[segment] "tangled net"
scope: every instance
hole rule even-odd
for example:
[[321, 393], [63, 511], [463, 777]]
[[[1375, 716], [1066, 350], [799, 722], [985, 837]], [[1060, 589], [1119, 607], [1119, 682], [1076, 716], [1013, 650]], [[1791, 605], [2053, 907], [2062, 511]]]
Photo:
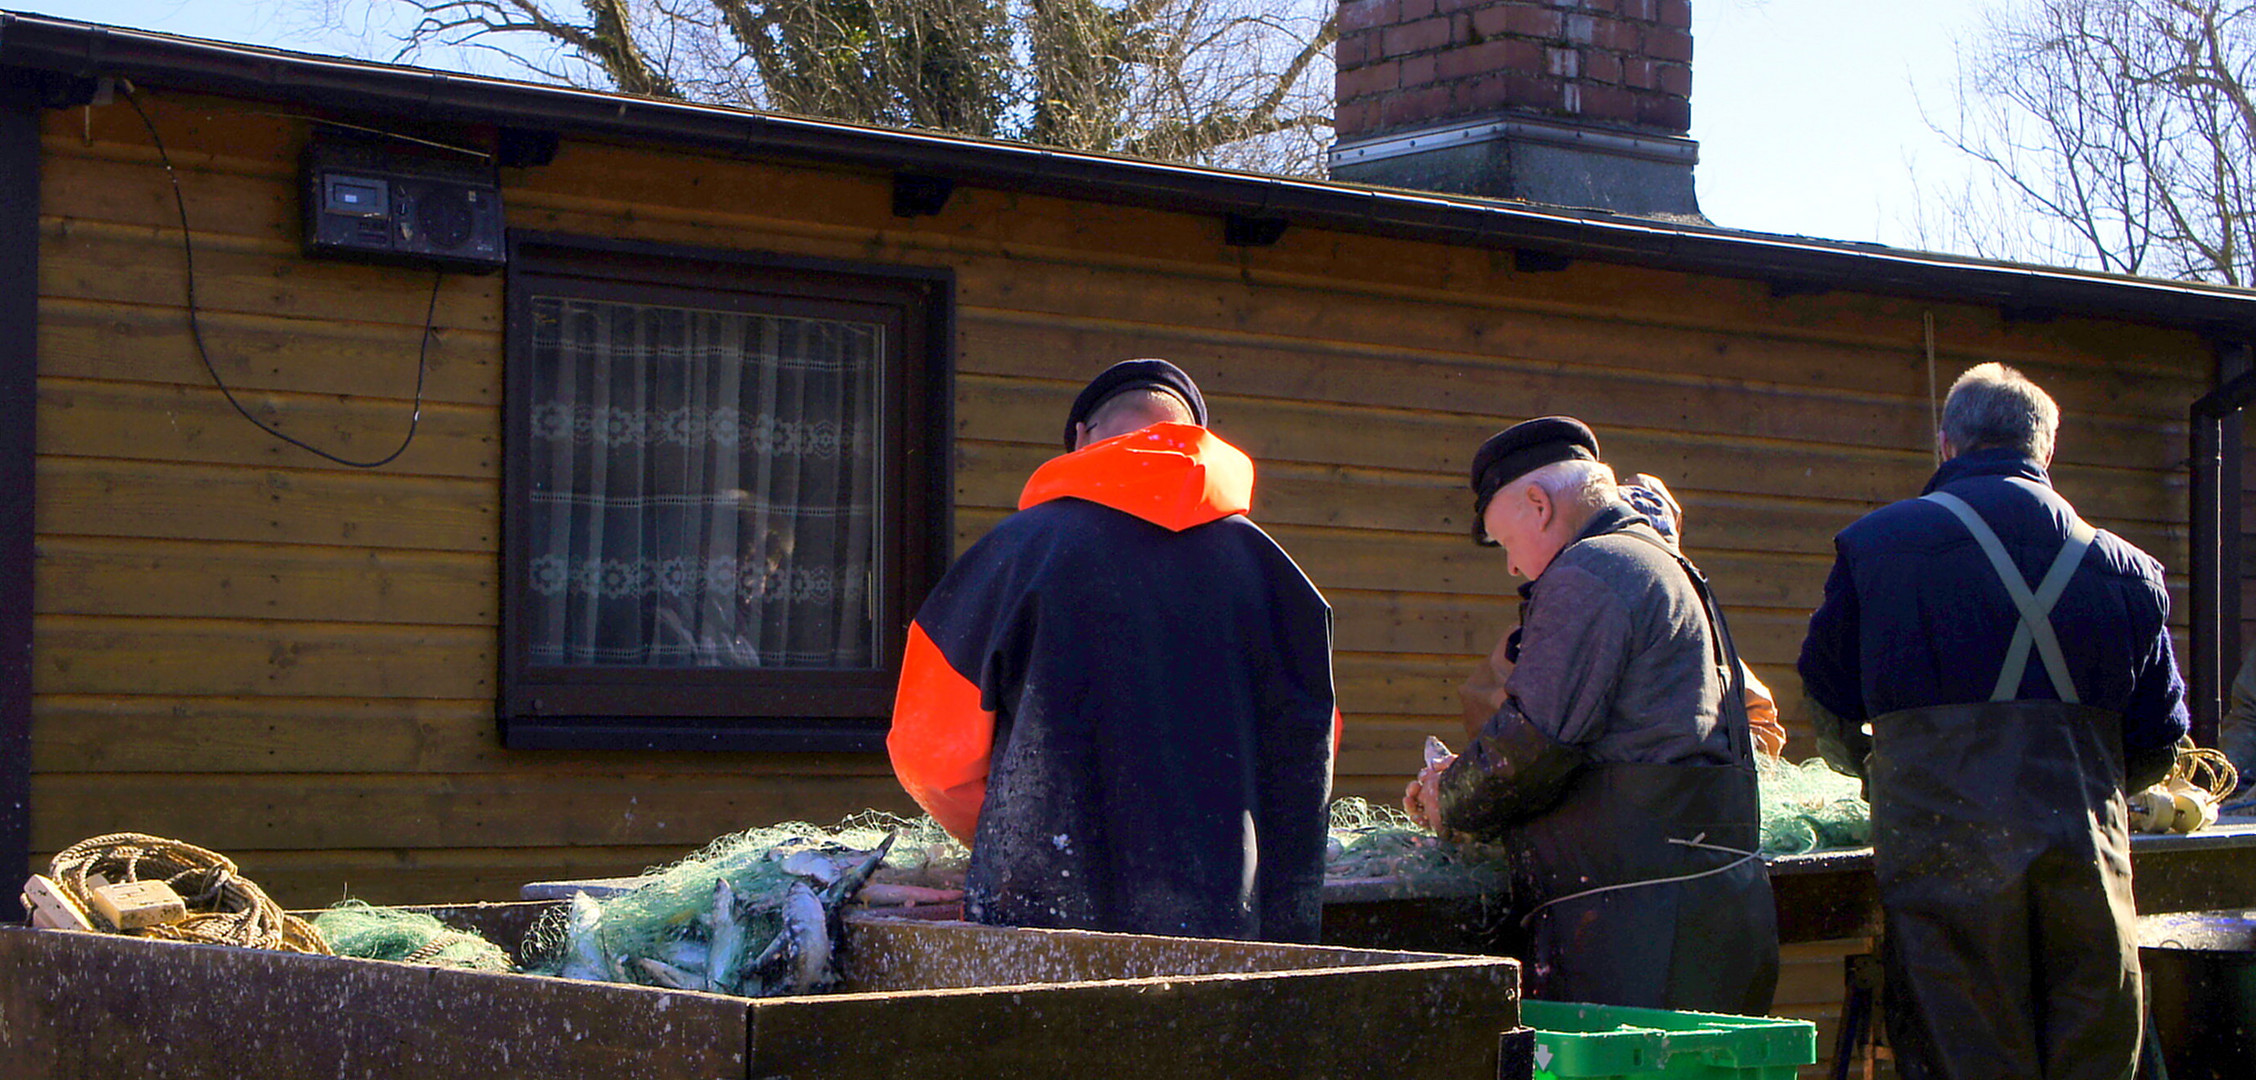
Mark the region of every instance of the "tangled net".
[[1797, 764], [1758, 754], [1758, 775], [1761, 811], [1760, 848], [1765, 855], [1804, 854], [1825, 849], [1862, 847], [1871, 843], [1870, 808], [1862, 796], [1860, 781], [1832, 771], [1819, 757]]
[[337, 955], [364, 959], [385, 960], [482, 971], [507, 972], [515, 969], [508, 952], [478, 934], [454, 929], [428, 914], [374, 906], [358, 901], [346, 901], [316, 916], [311, 923]]
[[[1497, 846], [1436, 836], [1398, 809], [1347, 796], [1332, 804], [1326, 877], [1335, 880], [1399, 878], [1409, 881], [1451, 880], [1489, 887], [1504, 879], [1503, 851]], [[1768, 856], [1867, 846], [1871, 839], [1870, 811], [1857, 780], [1833, 772], [1817, 757], [1798, 764], [1758, 755], [1758, 783], [1760, 803], [1760, 851]]]
[[[836, 983], [831, 957], [840, 911], [866, 882], [937, 890], [961, 887], [970, 854], [933, 820], [865, 811], [828, 828], [794, 821], [723, 836], [681, 861], [646, 871], [631, 889], [600, 901], [581, 893], [538, 923], [525, 942], [523, 972], [756, 996], [809, 993]], [[184, 922], [130, 931], [145, 936], [497, 971], [513, 970], [507, 952], [479, 936], [452, 929], [426, 914], [346, 902], [308, 922], [286, 914], [224, 856], [177, 841], [128, 832], [85, 840], [56, 855], [50, 876], [83, 907], [91, 908], [91, 876], [117, 883], [163, 879], [185, 898], [192, 915]], [[1337, 881], [1384, 879], [1501, 889], [1507, 876], [1501, 848], [1436, 836], [1393, 807], [1348, 796], [1330, 806], [1325, 877]], [[1869, 814], [1853, 779], [1837, 776], [1815, 759], [1797, 766], [1768, 760], [1761, 766], [1762, 850], [1769, 855], [1868, 844]]]
[[184, 921], [119, 931], [114, 926], [106, 929], [142, 937], [321, 954], [332, 952], [318, 932], [304, 920], [286, 913], [253, 882], [239, 875], [236, 865], [222, 855], [176, 840], [136, 833], [117, 833], [87, 839], [62, 850], [53, 858], [49, 876], [90, 918], [101, 919], [93, 903], [93, 876], [114, 884], [142, 881], [163, 881], [182, 897], [190, 914]]
[[837, 939], [839, 911], [861, 885], [877, 876], [892, 884], [925, 885], [960, 883], [969, 854], [935, 823], [869, 811], [828, 828], [795, 821], [721, 837], [680, 862], [647, 871], [631, 890], [599, 901], [583, 893], [536, 925], [526, 944], [527, 970], [566, 977], [762, 997], [813, 992], [836, 982], [830, 947]]
[[1399, 879], [1410, 883], [1446, 880], [1487, 888], [1500, 888], [1507, 877], [1501, 850], [1495, 846], [1435, 836], [1402, 810], [1349, 796], [1331, 804], [1325, 876], [1332, 880]]

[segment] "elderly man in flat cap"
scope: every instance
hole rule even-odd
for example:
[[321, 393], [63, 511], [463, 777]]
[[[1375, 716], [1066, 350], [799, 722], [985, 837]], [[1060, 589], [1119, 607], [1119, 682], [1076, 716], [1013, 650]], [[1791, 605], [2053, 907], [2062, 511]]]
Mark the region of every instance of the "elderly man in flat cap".
[[[1513, 666], [1510, 656], [1516, 653], [1517, 635], [1501, 640], [1460, 688], [1466, 736], [1476, 739], [1482, 726], [1506, 701], [1505, 683]], [[1619, 483], [1620, 494], [1672, 548], [1682, 549], [1683, 510], [1661, 478], [1641, 473]], [[1779, 720], [1776, 701], [1768, 687], [1742, 659], [1739, 674], [1745, 690], [1744, 702], [1757, 751], [1769, 759], [1782, 756], [1788, 735]]]
[[1005, 925], [1306, 942], [1317, 937], [1328, 799], [1337, 734], [1329, 606], [1281, 549], [1246, 517], [1254, 474], [1249, 458], [1204, 428], [1206, 404], [1190, 377], [1165, 360], [1144, 359], [1112, 366], [1080, 393], [1064, 428], [1066, 452], [1035, 471], [1012, 514], [965, 553], [925, 601], [911, 629], [888, 743], [896, 773], [911, 795], [972, 850], [965, 900], [971, 919]]
[[1759, 821], [1754, 754], [1737, 660], [1722, 613], [1699, 572], [1624, 500], [1589, 428], [1571, 417], [1545, 417], [1519, 424], [1487, 440], [1473, 460], [1474, 539], [1503, 546], [1511, 571], [1525, 578], [1521, 625], [1505, 648], [1512, 663], [1503, 700], [1461, 756], [1435, 763], [1406, 790], [1406, 808], [1430, 824], [1503, 845], [1510, 857], [1512, 894], [1504, 950], [1522, 957], [1528, 995], [1553, 1000], [1747, 1014], [1768, 1012], [1777, 975], [1778, 941], [1767, 870], [1757, 856]]

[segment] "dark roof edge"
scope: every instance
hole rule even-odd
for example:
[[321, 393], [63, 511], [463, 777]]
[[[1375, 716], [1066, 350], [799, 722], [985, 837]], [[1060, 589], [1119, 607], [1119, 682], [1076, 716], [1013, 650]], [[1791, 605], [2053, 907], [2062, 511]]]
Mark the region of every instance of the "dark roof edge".
[[976, 186], [1037, 191], [1167, 210], [1280, 217], [1303, 226], [1491, 248], [1521, 248], [1596, 260], [1769, 281], [1795, 288], [1884, 293], [2159, 322], [2232, 338], [2256, 337], [2256, 291], [1989, 261], [1954, 256], [1565, 210], [1546, 210], [1458, 197], [1252, 174], [1010, 143], [864, 126], [211, 42], [38, 15], [0, 12], [0, 65], [79, 77], [116, 76], [177, 88], [308, 102], [342, 110], [383, 112], [692, 146], [732, 153], [945, 177]]

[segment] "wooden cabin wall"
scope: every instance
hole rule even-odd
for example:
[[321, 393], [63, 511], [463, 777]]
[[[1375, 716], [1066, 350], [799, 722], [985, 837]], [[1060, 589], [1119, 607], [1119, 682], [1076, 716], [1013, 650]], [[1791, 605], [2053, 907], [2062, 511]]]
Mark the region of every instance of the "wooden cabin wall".
[[[1470, 544], [1463, 468], [1481, 437], [1526, 416], [1567, 411], [1592, 422], [1617, 468], [1662, 475], [1687, 505], [1689, 550], [1717, 583], [1745, 653], [1787, 706], [1794, 757], [1813, 755], [1791, 666], [1839, 528], [1879, 503], [1916, 493], [1930, 469], [1930, 391], [1983, 359], [2020, 365], [2062, 401], [2059, 487], [2089, 515], [2184, 571], [2185, 404], [2203, 388], [2210, 359], [2191, 335], [2102, 322], [2003, 323], [1996, 310], [1844, 293], [1776, 297], [1767, 284], [1578, 262], [1561, 272], [1520, 272], [1508, 254], [1294, 228], [1273, 248], [1230, 248], [1217, 219], [964, 188], [937, 218], [894, 218], [887, 178], [567, 141], [552, 166], [503, 172], [512, 226], [593, 236], [955, 268], [959, 309], [955, 544], [961, 550], [1008, 511], [1027, 472], [1053, 453], [1061, 416], [1085, 377], [1120, 357], [1164, 355], [1207, 388], [1215, 428], [1261, 463], [1254, 511], [1335, 605], [1339, 696], [1349, 724], [1338, 790], [1391, 801], [1417, 765], [1421, 735], [1458, 731], [1455, 683], [1515, 620], [1514, 584], [1499, 554]], [[879, 756], [505, 751], [494, 732], [503, 277], [448, 276], [440, 283], [424, 416], [412, 447], [382, 470], [341, 469], [279, 442], [235, 416], [191, 347], [178, 211], [149, 135], [124, 104], [48, 114], [42, 217], [34, 830], [40, 852], [120, 828], [163, 833], [227, 852], [287, 903], [502, 900], [529, 878], [631, 872], [744, 826], [908, 807]], [[186, 195], [209, 356], [250, 410], [294, 435], [348, 456], [381, 457], [405, 432], [430, 272], [308, 261], [298, 251], [296, 160], [308, 125], [285, 107], [145, 91]], [[1932, 379], [1922, 343], [1925, 314], [1937, 331]]]

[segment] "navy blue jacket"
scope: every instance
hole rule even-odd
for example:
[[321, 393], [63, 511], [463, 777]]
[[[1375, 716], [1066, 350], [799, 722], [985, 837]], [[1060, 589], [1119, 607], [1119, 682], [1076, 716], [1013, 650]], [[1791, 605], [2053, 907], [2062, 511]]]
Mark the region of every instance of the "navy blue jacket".
[[1016, 512], [965, 553], [926, 600], [912, 628], [888, 746], [903, 786], [972, 850], [965, 897], [970, 918], [988, 923], [1201, 937], [1315, 941], [1336, 730], [1329, 607], [1289, 557], [1243, 513], [1250, 500], [1253, 467], [1244, 455], [1201, 428], [1165, 423], [1054, 459], [1033, 476]]
[[[1798, 666], [1808, 695], [1820, 706], [1853, 725], [1899, 709], [1988, 701], [2020, 617], [1973, 534], [1943, 506], [1917, 499], [1894, 503], [1862, 518], [1836, 536], [1837, 557], [1820, 608], [1813, 614]], [[2050, 617], [2083, 704], [2122, 713], [2125, 756], [2136, 757], [2178, 740], [2188, 729], [2184, 687], [2166, 625], [2169, 603], [2159, 562], [2117, 536], [2101, 531]], [[1944, 490], [1966, 502], [1990, 525], [2033, 589], [2060, 552], [2074, 511], [2052, 488], [2043, 466], [2010, 450], [1977, 450], [1943, 463], [1924, 491]], [[2017, 697], [2022, 700], [2058, 700], [2041, 660], [2033, 649]]]

